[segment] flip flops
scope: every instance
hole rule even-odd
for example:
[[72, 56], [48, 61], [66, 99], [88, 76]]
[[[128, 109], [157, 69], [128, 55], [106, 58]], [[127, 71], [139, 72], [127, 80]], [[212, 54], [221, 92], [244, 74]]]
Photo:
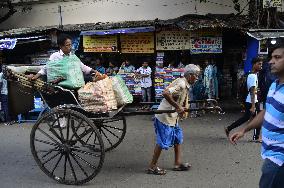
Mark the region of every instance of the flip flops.
[[160, 175], [165, 175], [166, 174], [166, 170], [162, 169], [158, 167], [156, 167], [153, 169], [151, 168], [147, 169], [147, 174]]
[[174, 171], [188, 171], [191, 167], [191, 165], [187, 163], [183, 163], [179, 165], [178, 165], [173, 168]]

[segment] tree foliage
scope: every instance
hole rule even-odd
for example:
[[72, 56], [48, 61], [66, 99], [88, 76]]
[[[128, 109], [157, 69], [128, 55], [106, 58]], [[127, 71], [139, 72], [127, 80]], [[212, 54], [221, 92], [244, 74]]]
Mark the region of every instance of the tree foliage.
[[[9, 18], [19, 10], [23, 12], [31, 10], [31, 6], [27, 5], [22, 5], [16, 8], [15, 4], [12, 3], [12, 0], [0, 0], [0, 9], [1, 13], [5, 13], [2, 15], [0, 15], [0, 23], [4, 22], [5, 21]], [[26, 2], [24, 0], [20, 0], [20, 3]]]
[[[251, 21], [251, 25], [255, 28], [284, 28], [284, 22], [280, 20], [279, 15], [279, 14], [276, 7], [263, 8], [263, 1], [265, 0], [247, 0], [247, 4], [242, 7], [241, 8], [240, 1], [241, 0], [230, 0], [232, 1], [234, 5], [234, 9], [238, 12], [238, 15], [242, 13], [248, 6], [248, 15]], [[209, 0], [199, 0], [200, 3], [205, 3], [210, 2]]]
[[[2, 0], [0, 4], [1, 10], [7, 9], [5, 8], [9, 9], [8, 10], [5, 14], [0, 17], [0, 23], [4, 22], [6, 20], [10, 17], [16, 12], [17, 12], [17, 11], [11, 1], [12, 0], [3, 0], [3, 2]], [[2, 12], [4, 11], [2, 11], [0, 11]]]

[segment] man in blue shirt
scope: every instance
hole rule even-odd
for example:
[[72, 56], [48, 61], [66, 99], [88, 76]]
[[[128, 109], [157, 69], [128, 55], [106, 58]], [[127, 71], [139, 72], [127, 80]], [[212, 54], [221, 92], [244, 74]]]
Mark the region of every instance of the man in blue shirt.
[[253, 129], [262, 127], [262, 144], [261, 155], [264, 160], [262, 168], [262, 175], [259, 184], [260, 188], [284, 188], [284, 121], [284, 56], [284, 44], [280, 44], [282, 45], [274, 49], [272, 53], [272, 57], [269, 63], [271, 67], [271, 73], [275, 74], [279, 78], [271, 84], [269, 89], [267, 97], [265, 110], [261, 111], [253, 120], [249, 122], [247, 126], [243, 128], [238, 132], [234, 133], [230, 138], [231, 143], [236, 144], [237, 141], [244, 136], [245, 133]]

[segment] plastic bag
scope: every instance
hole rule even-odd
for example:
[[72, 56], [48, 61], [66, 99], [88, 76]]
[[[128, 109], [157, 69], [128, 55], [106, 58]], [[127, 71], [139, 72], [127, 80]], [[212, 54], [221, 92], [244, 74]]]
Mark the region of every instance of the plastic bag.
[[96, 82], [89, 82], [84, 86], [78, 90], [79, 99], [83, 108], [87, 111], [92, 112], [106, 112], [114, 110], [118, 109], [117, 108], [117, 104], [112, 85], [112, 80], [108, 77], [104, 79]]
[[72, 89], [81, 87], [85, 84], [83, 74], [80, 65], [80, 59], [75, 55], [69, 55], [71, 56], [66, 56], [62, 59], [53, 61], [49, 61], [47, 64], [47, 82], [51, 82], [61, 77], [65, 80], [60, 82], [57, 84], [66, 88]]
[[122, 106], [123, 105], [128, 104], [133, 102], [133, 97], [129, 91], [123, 79], [118, 75], [117, 76], [111, 77], [112, 83], [113, 88], [117, 103], [118, 107]]

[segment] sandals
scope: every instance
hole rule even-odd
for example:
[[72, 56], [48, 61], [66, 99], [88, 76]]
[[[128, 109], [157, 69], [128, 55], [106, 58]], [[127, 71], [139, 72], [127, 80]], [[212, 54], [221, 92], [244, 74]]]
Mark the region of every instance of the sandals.
[[165, 175], [166, 174], [166, 170], [162, 169], [158, 167], [156, 167], [153, 169], [151, 168], [147, 169], [147, 174], [160, 175]]
[[[164, 175], [166, 174], [166, 170], [162, 169], [158, 167], [154, 167], [156, 168], [151, 169], [153, 168], [149, 168], [146, 170], [147, 174], [160, 175]], [[179, 165], [176, 165], [173, 169], [173, 171], [188, 171], [191, 167], [191, 165], [187, 163], [183, 163]]]
[[174, 171], [188, 171], [191, 167], [191, 165], [187, 163], [183, 163], [179, 165], [178, 165], [173, 168]]

